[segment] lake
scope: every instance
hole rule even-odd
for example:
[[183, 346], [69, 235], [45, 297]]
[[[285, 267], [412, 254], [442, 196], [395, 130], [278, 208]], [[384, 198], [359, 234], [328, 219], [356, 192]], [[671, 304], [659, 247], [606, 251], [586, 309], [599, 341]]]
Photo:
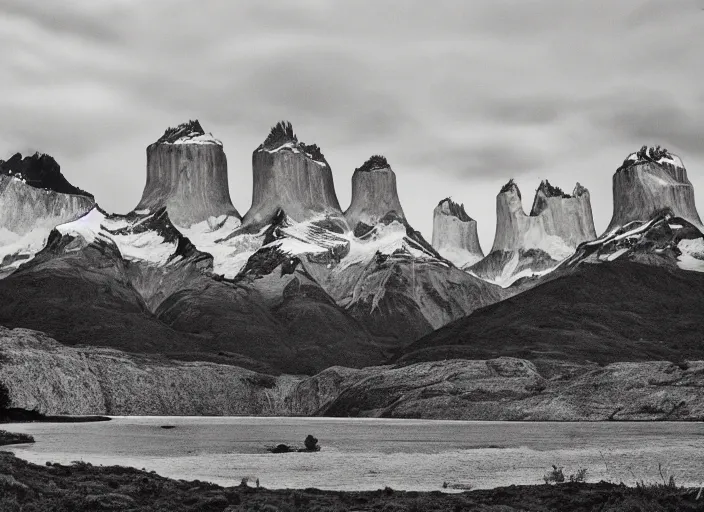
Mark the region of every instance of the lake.
[[[389, 486], [395, 489], [416, 490], [440, 490], [443, 482], [486, 488], [515, 484], [538, 484], [554, 464], [564, 467], [566, 476], [587, 467], [587, 481], [594, 482], [605, 480], [628, 483], [661, 481], [659, 464], [665, 476], [674, 475], [678, 484], [698, 486], [704, 482], [704, 423], [646, 422], [558, 423], [528, 422], [489, 422], [366, 419], [230, 417], [116, 417], [111, 422], [50, 424], [42, 423], [1, 425], [4, 430], [30, 433], [36, 438], [36, 444], [1, 447], [28, 461], [43, 464], [47, 461], [64, 463], [79, 460], [95, 464], [131, 466], [151, 470], [171, 478], [208, 481], [227, 486], [239, 484], [243, 477], [259, 478], [262, 486], [273, 488], [317, 488], [335, 490], [374, 490]], [[264, 446], [282, 443], [301, 445], [309, 433], [319, 438], [323, 450], [315, 453], [269, 454]], [[174, 425], [173, 429], [161, 429], [161, 425]]]

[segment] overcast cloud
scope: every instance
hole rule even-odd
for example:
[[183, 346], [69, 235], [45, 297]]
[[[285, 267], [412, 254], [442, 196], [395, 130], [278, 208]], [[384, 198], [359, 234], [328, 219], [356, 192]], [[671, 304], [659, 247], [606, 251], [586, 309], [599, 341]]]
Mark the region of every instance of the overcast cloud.
[[704, 0], [474, 0], [438, 1], [402, 0], [308, 1], [68, 0], [50, 5], [44, 0], [0, 0], [0, 68], [2, 72], [0, 159], [19, 151], [44, 151], [56, 157], [70, 182], [95, 194], [104, 209], [126, 213], [138, 203], [145, 180], [145, 148], [169, 127], [194, 117], [223, 141], [228, 158], [231, 194], [236, 207], [244, 215], [251, 201], [251, 153], [279, 119], [291, 120], [301, 140], [320, 145], [332, 167], [341, 204], [349, 204], [351, 172], [373, 153], [385, 153], [397, 174], [401, 201], [412, 225], [431, 238], [433, 206], [447, 195], [465, 204], [469, 214], [478, 220], [482, 245], [487, 252], [493, 240], [496, 192], [512, 176], [522, 189], [527, 210], [541, 178], [570, 191], [577, 180], [590, 189], [598, 233], [606, 227], [611, 215], [611, 175], [627, 155], [644, 144], [665, 146], [682, 156], [702, 208], [704, 179]]

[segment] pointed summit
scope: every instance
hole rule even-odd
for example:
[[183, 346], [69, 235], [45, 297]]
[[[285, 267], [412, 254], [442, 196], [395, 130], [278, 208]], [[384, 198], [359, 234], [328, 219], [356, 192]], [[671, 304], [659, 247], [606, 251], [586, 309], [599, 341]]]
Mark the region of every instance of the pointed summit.
[[390, 216], [398, 220], [405, 221], [405, 215], [398, 197], [396, 177], [386, 158], [380, 155], [373, 155], [365, 163], [354, 171], [352, 179], [352, 197], [350, 206], [345, 213], [345, 217], [353, 231], [360, 224], [367, 226], [374, 226], [384, 218], [388, 220]]
[[515, 182], [513, 178], [511, 178], [500, 190], [500, 194], [508, 193], [511, 192], [515, 193], [519, 199], [521, 199], [521, 195], [520, 190], [518, 186]]
[[162, 207], [166, 207], [172, 222], [179, 227], [187, 227], [221, 215], [240, 217], [232, 203], [229, 194], [226, 157], [221, 142], [205, 132], [198, 121], [190, 121], [173, 128], [168, 128], [158, 140], [147, 147], [147, 178], [142, 198], [135, 210], [155, 211]]
[[542, 180], [538, 188], [537, 192], [539, 192], [546, 197], [555, 197], [570, 198], [571, 196], [563, 191], [560, 187], [554, 186], [550, 184], [549, 180], [545, 179], [546, 180]]
[[298, 145], [298, 139], [293, 129], [292, 124], [288, 121], [281, 121], [272, 127], [270, 133], [260, 147], [260, 149], [273, 150], [278, 148], [286, 144]]
[[474, 220], [465, 212], [464, 204], [455, 203], [449, 196], [439, 202], [436, 208], [440, 210], [444, 215], [448, 215], [456, 217], [460, 220], [464, 222], [469, 222]]
[[463, 204], [454, 203], [449, 197], [439, 202], [433, 213], [433, 230], [432, 245], [442, 257], [450, 261], [458, 267], [462, 268], [472, 265], [484, 257], [477, 235], [477, 222], [470, 217], [466, 212]]
[[577, 182], [573, 190], [572, 195], [576, 197], [579, 197], [585, 194], [589, 194], [588, 190], [578, 182]]
[[346, 230], [347, 226], [342, 216], [335, 190], [331, 169], [319, 147], [315, 144], [307, 145], [299, 141], [290, 122], [281, 121], [273, 127], [263, 143], [252, 154], [253, 178], [253, 192], [252, 205], [244, 218], [244, 224], [250, 227], [259, 227], [271, 223], [280, 209], [296, 222], [326, 218], [332, 220], [339, 230]]

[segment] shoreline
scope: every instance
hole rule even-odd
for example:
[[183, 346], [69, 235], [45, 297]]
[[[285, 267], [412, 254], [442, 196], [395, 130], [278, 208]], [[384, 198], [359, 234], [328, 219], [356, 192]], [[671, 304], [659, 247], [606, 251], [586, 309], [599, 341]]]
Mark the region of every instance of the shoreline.
[[489, 419], [424, 418], [412, 418], [361, 416], [317, 416], [295, 415], [222, 415], [146, 415], [142, 414], [128, 415], [46, 415], [32, 411], [25, 411], [32, 415], [32, 419], [9, 419], [0, 416], [0, 424], [47, 423], [79, 423], [102, 422], [123, 419], [152, 419], [156, 418], [173, 419], [223, 419], [256, 420], [266, 419], [277, 420], [347, 421], [357, 421], [361, 422], [372, 421], [394, 422], [451, 423], [517, 424], [576, 424], [580, 423], [593, 424], [616, 423], [620, 424], [665, 423], [704, 423], [704, 419], [700, 418], [666, 419], [597, 419], [553, 420]]
[[30, 410], [19, 408], [9, 408], [0, 414], [0, 424], [25, 423], [74, 423], [97, 422], [111, 421], [110, 416], [94, 415], [47, 415], [35, 410]]
[[249, 510], [289, 511], [306, 510], [332, 511], [351, 510], [480, 510], [509, 512], [521, 510], [704, 510], [704, 496], [699, 488], [684, 488], [666, 484], [646, 484], [636, 487], [605, 482], [593, 483], [571, 483], [513, 486], [457, 492], [427, 491], [397, 491], [388, 487], [374, 491], [325, 491], [317, 489], [270, 489], [253, 487], [245, 483], [231, 488], [205, 482], [169, 479], [152, 472], [121, 466], [97, 466], [82, 462], [66, 465], [48, 462], [43, 466], [27, 462], [9, 452], [0, 450], [0, 510], [10, 510], [31, 506], [39, 510], [61, 506], [69, 510], [128, 510], [139, 511], [167, 509], [173, 512], [203, 510], [235, 512]]

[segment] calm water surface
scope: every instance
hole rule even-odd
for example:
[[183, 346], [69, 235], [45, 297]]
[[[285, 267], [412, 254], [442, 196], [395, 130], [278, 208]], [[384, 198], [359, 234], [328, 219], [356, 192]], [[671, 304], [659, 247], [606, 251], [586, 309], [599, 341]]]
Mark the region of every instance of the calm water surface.
[[[24, 459], [41, 464], [47, 461], [66, 463], [77, 460], [106, 465], [118, 464], [148, 469], [172, 478], [209, 481], [224, 485], [237, 485], [244, 476], [259, 478], [262, 485], [271, 488], [316, 488], [344, 490], [373, 490], [389, 486], [396, 489], [419, 490], [438, 490], [444, 481], [484, 488], [506, 485], [542, 483], [542, 477], [554, 463], [565, 468], [565, 474], [575, 473], [580, 467], [588, 468], [588, 481], [608, 480], [633, 484], [636, 480], [655, 481], [660, 480], [658, 463], [681, 484], [698, 486], [704, 482], [704, 423], [525, 423], [360, 419], [204, 417], [116, 417], [111, 422], [67, 424], [14, 424], [2, 426], [7, 430], [33, 434], [36, 444], [5, 447]], [[319, 453], [271, 454], [267, 453], [264, 446], [281, 443], [302, 445], [306, 434], [314, 434], [323, 446]], [[161, 429], [160, 425], [175, 425], [175, 429]]]

